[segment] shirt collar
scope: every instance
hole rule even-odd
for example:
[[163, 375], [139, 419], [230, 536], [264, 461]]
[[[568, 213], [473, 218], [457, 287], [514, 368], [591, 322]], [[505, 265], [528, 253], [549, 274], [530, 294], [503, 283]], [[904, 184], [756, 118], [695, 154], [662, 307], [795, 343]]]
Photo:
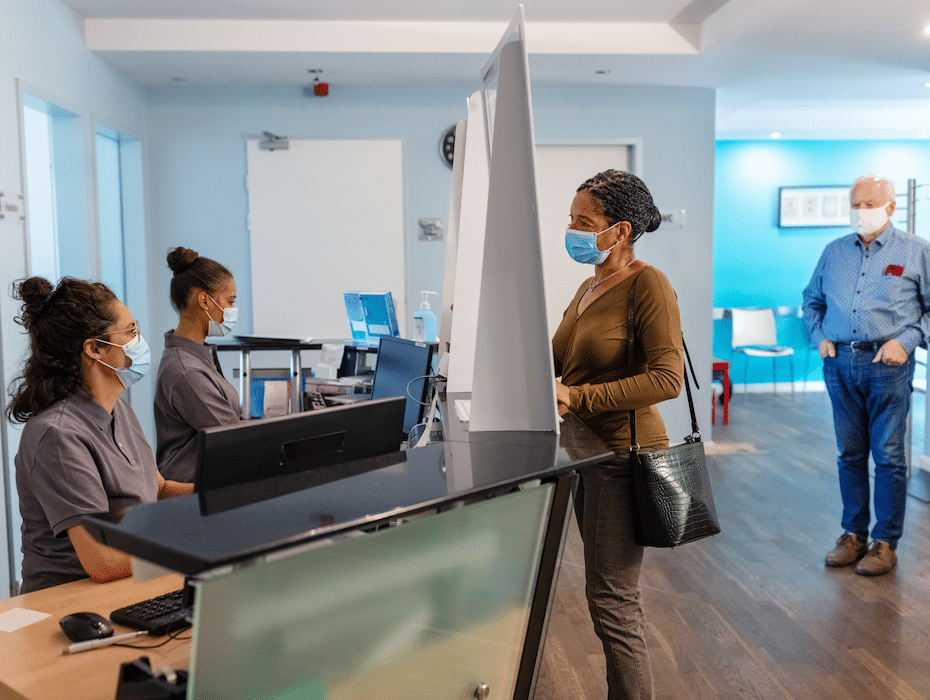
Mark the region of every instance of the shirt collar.
[[165, 335], [165, 348], [174, 347], [182, 348], [201, 357], [212, 364], [215, 351], [215, 346], [211, 344], [201, 344], [184, 337], [175, 335], [174, 330], [169, 330]]
[[83, 388], [79, 388], [72, 396], [70, 400], [74, 405], [86, 419], [101, 430], [107, 430], [111, 425], [118, 409], [119, 399], [115, 405], [113, 415], [109, 412]]
[[[876, 244], [880, 248], [887, 244], [894, 237], [896, 230], [893, 225], [889, 222], [881, 233], [871, 242], [870, 246]], [[857, 233], [852, 233], [853, 239], [856, 245], [860, 247], [864, 247], [864, 245], [859, 237]]]

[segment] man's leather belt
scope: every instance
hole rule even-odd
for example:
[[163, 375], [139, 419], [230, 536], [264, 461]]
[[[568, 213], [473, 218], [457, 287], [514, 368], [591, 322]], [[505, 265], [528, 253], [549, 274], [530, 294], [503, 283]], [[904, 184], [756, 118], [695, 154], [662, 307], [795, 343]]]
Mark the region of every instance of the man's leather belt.
[[844, 345], [849, 346], [853, 351], [868, 352], [877, 352], [880, 347], [887, 341], [881, 340], [876, 341], [861, 341], [839, 342], [835, 345]]

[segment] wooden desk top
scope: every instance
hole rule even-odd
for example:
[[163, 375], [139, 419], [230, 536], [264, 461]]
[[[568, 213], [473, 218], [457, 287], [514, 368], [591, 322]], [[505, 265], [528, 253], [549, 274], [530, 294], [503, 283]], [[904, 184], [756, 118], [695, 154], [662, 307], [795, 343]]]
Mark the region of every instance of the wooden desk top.
[[[171, 574], [146, 583], [135, 583], [129, 578], [104, 584], [95, 583], [87, 579], [58, 586], [0, 601], [0, 613], [16, 607], [47, 613], [49, 617], [14, 632], [0, 632], [0, 698], [14, 700], [112, 700], [115, 695], [120, 664], [144, 656], [163, 660], [176, 669], [188, 669], [190, 649], [190, 630], [157, 649], [149, 650], [112, 646], [70, 655], [62, 655], [62, 648], [71, 643], [59, 626], [59, 619], [67, 614], [82, 611], [95, 612], [107, 618], [112, 610], [183, 587], [183, 577]], [[132, 643], [145, 646], [164, 641], [166, 637], [141, 638]], [[120, 625], [114, 625], [114, 635], [131, 631]]]

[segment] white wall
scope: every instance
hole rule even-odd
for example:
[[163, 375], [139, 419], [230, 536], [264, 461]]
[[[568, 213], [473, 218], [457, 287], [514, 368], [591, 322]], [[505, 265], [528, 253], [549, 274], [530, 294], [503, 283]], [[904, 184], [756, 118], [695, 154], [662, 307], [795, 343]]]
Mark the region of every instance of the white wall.
[[[19, 114], [17, 80], [39, 93], [41, 97], [55, 101], [83, 117], [88, 170], [88, 179], [92, 182], [92, 117], [104, 118], [109, 124], [122, 125], [140, 136], [144, 134], [146, 113], [143, 90], [85, 50], [80, 23], [73, 13], [56, 0], [3, 0], [3, 20], [0, 24], [0, 190], [9, 195], [22, 193]], [[11, 282], [26, 275], [26, 254], [23, 223], [13, 218], [7, 218], [0, 221], [0, 336], [2, 343], [2, 382], [6, 407], [6, 387], [17, 372], [26, 347], [21, 327], [12, 322], [19, 310], [9, 293]], [[6, 447], [4, 457], [9, 474], [13, 472], [13, 459], [18, 443], [19, 431], [4, 420], [2, 426]], [[4, 500], [14, 511], [15, 547], [15, 575], [19, 575], [19, 521], [14, 489], [3, 483]], [[0, 594], [4, 593], [9, 575], [6, 543], [9, 539], [4, 517], [0, 521], [2, 536], [0, 543]], [[89, 192], [88, 230], [94, 231], [95, 208]], [[96, 252], [96, 245], [88, 241], [88, 249]]]

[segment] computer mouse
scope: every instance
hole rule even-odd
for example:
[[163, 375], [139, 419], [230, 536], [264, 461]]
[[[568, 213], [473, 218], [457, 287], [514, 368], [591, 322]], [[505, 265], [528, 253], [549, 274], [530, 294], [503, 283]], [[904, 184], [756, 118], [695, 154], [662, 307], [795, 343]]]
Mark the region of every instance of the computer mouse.
[[78, 612], [63, 617], [59, 622], [62, 629], [72, 641], [78, 642], [109, 637], [113, 635], [113, 627], [110, 621], [101, 615], [90, 612]]

